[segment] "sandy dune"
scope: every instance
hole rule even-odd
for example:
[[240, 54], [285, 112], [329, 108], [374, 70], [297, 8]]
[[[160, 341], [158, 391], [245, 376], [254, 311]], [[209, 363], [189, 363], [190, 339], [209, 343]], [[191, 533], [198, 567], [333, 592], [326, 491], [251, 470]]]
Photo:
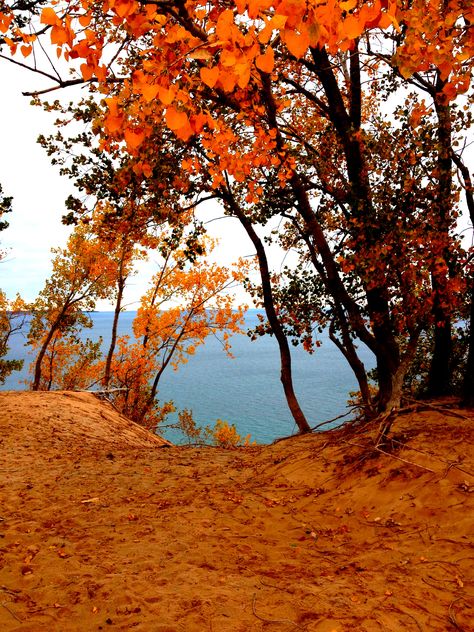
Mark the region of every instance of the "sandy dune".
[[389, 456], [368, 450], [370, 432], [339, 431], [283, 441], [273, 445], [229, 451], [213, 448], [168, 447], [88, 394], [60, 393], [2, 393], [0, 400], [0, 630], [6, 632], [132, 630], [148, 632], [347, 631], [474, 631], [473, 470], [473, 415], [464, 412], [433, 410], [403, 416], [394, 427], [395, 449]]

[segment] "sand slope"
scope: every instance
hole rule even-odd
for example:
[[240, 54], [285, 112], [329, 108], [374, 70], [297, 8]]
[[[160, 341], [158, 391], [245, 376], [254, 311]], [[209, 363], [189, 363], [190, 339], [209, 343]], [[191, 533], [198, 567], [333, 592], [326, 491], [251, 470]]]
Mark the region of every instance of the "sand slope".
[[336, 432], [288, 440], [269, 446], [232, 451], [175, 447], [163, 449], [162, 443], [87, 394], [0, 393], [0, 630], [8, 632], [126, 630], [153, 632], [339, 631], [419, 631], [474, 630], [473, 573], [473, 416], [463, 412], [422, 412], [401, 417], [394, 429], [397, 448], [390, 456], [369, 452], [370, 433]]

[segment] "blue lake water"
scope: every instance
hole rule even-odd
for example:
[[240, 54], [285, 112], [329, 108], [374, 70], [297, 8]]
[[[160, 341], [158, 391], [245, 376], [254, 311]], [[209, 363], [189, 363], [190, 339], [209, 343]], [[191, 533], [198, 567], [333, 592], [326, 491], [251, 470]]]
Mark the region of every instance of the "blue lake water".
[[[297, 429], [288, 410], [279, 378], [279, 355], [278, 346], [274, 337], [264, 336], [253, 342], [244, 334], [232, 337], [233, 360], [226, 356], [219, 341], [211, 336], [178, 371], [168, 370], [162, 377], [159, 398], [162, 402], [172, 399], [179, 408], [191, 408], [197, 422], [203, 425], [212, 424], [219, 418], [234, 424], [241, 435], [250, 433], [257, 442], [269, 442], [278, 437], [290, 434]], [[311, 356], [300, 347], [292, 348], [295, 391], [310, 424], [314, 425], [345, 413], [349, 390], [357, 390], [357, 383], [345, 359], [323, 332], [320, 336], [322, 344]], [[9, 358], [26, 358], [23, 372], [13, 372], [1, 389], [6, 390], [25, 389], [24, 381], [28, 376], [29, 359], [24, 344], [24, 337], [20, 335], [11, 340]], [[113, 314], [109, 312], [91, 313], [95, 327], [84, 334], [94, 339], [102, 335], [105, 342], [109, 339]], [[131, 334], [131, 326], [135, 312], [126, 312], [121, 315], [120, 334]], [[367, 368], [373, 367], [373, 356], [363, 345], [358, 351]], [[258, 310], [248, 310], [245, 323], [250, 329], [257, 324]]]

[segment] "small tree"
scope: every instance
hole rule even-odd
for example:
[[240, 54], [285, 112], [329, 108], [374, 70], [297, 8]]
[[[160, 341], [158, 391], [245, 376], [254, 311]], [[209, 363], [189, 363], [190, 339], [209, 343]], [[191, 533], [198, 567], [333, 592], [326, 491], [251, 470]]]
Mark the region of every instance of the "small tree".
[[[68, 240], [66, 248], [53, 250], [56, 256], [53, 262], [53, 272], [32, 308], [33, 316], [28, 337], [28, 344], [38, 352], [32, 368], [33, 375], [32, 390], [50, 389], [56, 379], [51, 372], [46, 380], [42, 379], [45, 358], [50, 349], [49, 362], [50, 371], [58, 363], [59, 339], [65, 340], [72, 335], [76, 341], [75, 335], [79, 326], [90, 326], [90, 320], [85, 313], [94, 309], [97, 298], [105, 298], [110, 294], [115, 278], [115, 270], [116, 264], [111, 256], [105, 252], [100, 240], [89, 235], [86, 227], [78, 226]], [[69, 352], [68, 347], [63, 345], [63, 350]]]
[[149, 290], [143, 297], [133, 325], [135, 340], [125, 337], [118, 339], [118, 349], [112, 361], [110, 386], [120, 389], [114, 395], [114, 403], [125, 415], [152, 430], [174, 409], [171, 402], [161, 405], [157, 399], [161, 377], [169, 365], [176, 370], [192, 356], [209, 335], [220, 336], [224, 352], [230, 353], [229, 336], [233, 333], [238, 332], [243, 321], [243, 309], [235, 309], [232, 295], [226, 291], [244, 276], [246, 266], [242, 263], [235, 271], [210, 263], [204, 258], [197, 259], [193, 265], [186, 263], [186, 255], [180, 249], [166, 253], [159, 270], [152, 279]]
[[[3, 358], [9, 352], [9, 342], [12, 336], [20, 331], [23, 327], [26, 320], [28, 308], [19, 295], [12, 301], [9, 301], [5, 293], [0, 288], [0, 385], [4, 384], [6, 379], [13, 371], [22, 369], [24, 360], [8, 359]], [[3, 219], [3, 215], [12, 211], [12, 198], [4, 195], [2, 186], [0, 184], [0, 231], [5, 230], [8, 226], [8, 222]], [[6, 254], [0, 250], [0, 263]]]
[[14, 371], [22, 370], [24, 360], [6, 359], [3, 357], [9, 352], [9, 342], [12, 336], [20, 331], [24, 326], [27, 316], [27, 306], [18, 294], [14, 301], [9, 301], [4, 292], [0, 289], [0, 385], [4, 385], [6, 378]]

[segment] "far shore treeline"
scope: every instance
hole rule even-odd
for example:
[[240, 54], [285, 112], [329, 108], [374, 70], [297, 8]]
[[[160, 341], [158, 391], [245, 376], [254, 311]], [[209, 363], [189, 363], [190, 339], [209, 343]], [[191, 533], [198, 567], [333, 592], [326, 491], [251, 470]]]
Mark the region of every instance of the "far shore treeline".
[[[301, 434], [311, 430], [293, 389], [290, 344], [301, 344], [310, 354], [318, 343], [317, 332], [325, 329], [354, 373], [359, 389], [355, 402], [362, 418], [380, 422], [379, 442], [385, 441], [393, 416], [407, 398], [455, 396], [466, 406], [474, 406], [474, 270], [471, 234], [474, 217], [473, 180], [469, 165], [473, 124], [474, 8], [470, 0], [334, 0], [325, 4], [311, 0], [151, 3], [86, 0], [80, 3], [36, 1], [27, 5], [2, 5], [0, 12], [1, 56], [32, 71], [50, 79], [50, 85], [28, 96], [57, 118], [57, 132], [38, 139], [50, 160], [74, 183], [77, 193], [67, 199], [63, 221], [72, 227], [67, 246], [53, 250], [53, 273], [32, 305], [0, 293], [0, 381], [19, 365], [5, 358], [11, 337], [21, 328], [27, 311], [33, 314], [27, 340], [36, 357], [30, 377], [33, 390], [100, 388], [109, 392], [117, 409], [154, 432], [176, 406], [158, 401], [162, 373], [187, 361], [211, 335], [219, 336], [227, 353], [231, 335], [242, 330], [244, 308], [235, 309], [233, 290], [242, 285], [265, 314], [252, 336], [273, 335], [278, 343], [282, 385], [290, 412]], [[214, 241], [206, 234], [206, 210], [211, 202], [240, 226], [254, 254], [228, 266], [213, 262]], [[139, 261], [151, 255], [158, 263], [133, 321], [133, 338], [117, 335], [125, 293]], [[103, 299], [116, 306], [107, 352], [81, 334], [92, 325], [88, 314]], [[5, 181], [0, 192], [0, 230], [7, 229], [6, 215], [15, 209]], [[223, 424], [209, 435], [231, 443], [239, 440], [231, 426]], [[359, 352], [362, 343], [372, 352], [376, 369], [368, 372]], [[200, 435], [188, 410], [179, 419], [186, 433]], [[83, 84], [82, 98], [69, 102], [67, 87]], [[283, 252], [283, 265], [272, 265], [276, 246]]]

